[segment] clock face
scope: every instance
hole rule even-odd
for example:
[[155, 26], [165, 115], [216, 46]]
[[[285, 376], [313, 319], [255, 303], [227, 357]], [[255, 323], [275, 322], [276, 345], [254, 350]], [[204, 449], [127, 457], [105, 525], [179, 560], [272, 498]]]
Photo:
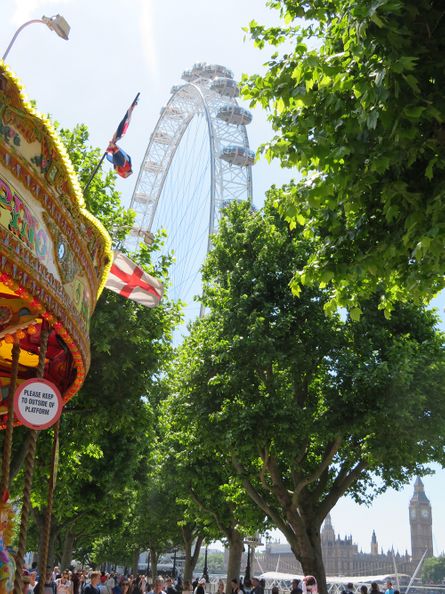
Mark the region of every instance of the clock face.
[[57, 253], [59, 260], [63, 260], [66, 250], [65, 245], [63, 242], [59, 242]]
[[423, 508], [421, 511], [421, 513], [422, 517], [426, 519], [427, 518], [429, 517], [429, 513], [427, 509]]
[[411, 518], [415, 519], [416, 515], [416, 511], [415, 509], [411, 509], [410, 512], [410, 514]]

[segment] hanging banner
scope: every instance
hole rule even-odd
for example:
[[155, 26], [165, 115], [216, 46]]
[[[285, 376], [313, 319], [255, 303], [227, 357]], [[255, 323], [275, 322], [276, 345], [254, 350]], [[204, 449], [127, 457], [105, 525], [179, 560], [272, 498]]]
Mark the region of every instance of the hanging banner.
[[55, 384], [44, 379], [38, 378], [32, 378], [22, 383], [16, 391], [14, 395], [14, 411], [17, 419], [24, 425], [35, 430], [41, 430], [49, 428], [56, 423], [62, 413], [63, 401], [60, 393]]

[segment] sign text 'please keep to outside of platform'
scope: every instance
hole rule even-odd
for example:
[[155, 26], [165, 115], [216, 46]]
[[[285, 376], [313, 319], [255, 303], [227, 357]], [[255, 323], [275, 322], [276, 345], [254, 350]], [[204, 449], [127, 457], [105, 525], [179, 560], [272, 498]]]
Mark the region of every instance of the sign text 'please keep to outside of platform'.
[[56, 423], [61, 414], [63, 406], [63, 401], [58, 389], [53, 383], [43, 379], [37, 378], [33, 378], [21, 384], [14, 394], [14, 411], [16, 416], [24, 425], [34, 429], [45, 429]]

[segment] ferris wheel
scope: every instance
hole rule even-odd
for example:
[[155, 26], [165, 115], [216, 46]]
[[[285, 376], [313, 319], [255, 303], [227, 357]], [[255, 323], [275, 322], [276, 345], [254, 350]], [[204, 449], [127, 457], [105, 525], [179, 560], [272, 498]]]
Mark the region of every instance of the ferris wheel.
[[126, 245], [134, 249], [141, 240], [148, 242], [161, 227], [167, 232], [165, 252], [174, 252], [175, 263], [171, 272], [170, 296], [186, 303], [186, 317], [193, 318], [199, 313], [199, 307], [192, 299], [200, 291], [200, 269], [211, 244], [211, 235], [217, 231], [221, 208], [232, 200], [252, 200], [252, 167], [256, 154], [250, 149], [246, 127], [252, 120], [251, 112], [236, 103], [240, 90], [231, 71], [223, 66], [198, 63], [181, 75], [184, 83], [173, 87], [169, 101], [161, 110], [160, 116], [149, 141], [136, 183], [130, 206], [136, 213], [135, 224]]

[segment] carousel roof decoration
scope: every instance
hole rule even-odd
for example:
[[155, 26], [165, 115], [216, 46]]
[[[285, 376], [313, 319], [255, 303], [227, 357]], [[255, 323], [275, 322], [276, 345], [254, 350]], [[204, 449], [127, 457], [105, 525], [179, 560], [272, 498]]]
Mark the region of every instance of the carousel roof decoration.
[[111, 240], [103, 225], [88, 211], [75, 173], [66, 151], [51, 123], [35, 110], [24, 94], [21, 84], [5, 63], [0, 60], [0, 393], [0, 428], [5, 425], [6, 407], [13, 343], [20, 343], [18, 385], [34, 376], [37, 365], [42, 326], [47, 324], [51, 327], [45, 364], [44, 377], [58, 386], [65, 402], [75, 394], [82, 385], [90, 363], [89, 336], [89, 321], [106, 280], [112, 263]]

